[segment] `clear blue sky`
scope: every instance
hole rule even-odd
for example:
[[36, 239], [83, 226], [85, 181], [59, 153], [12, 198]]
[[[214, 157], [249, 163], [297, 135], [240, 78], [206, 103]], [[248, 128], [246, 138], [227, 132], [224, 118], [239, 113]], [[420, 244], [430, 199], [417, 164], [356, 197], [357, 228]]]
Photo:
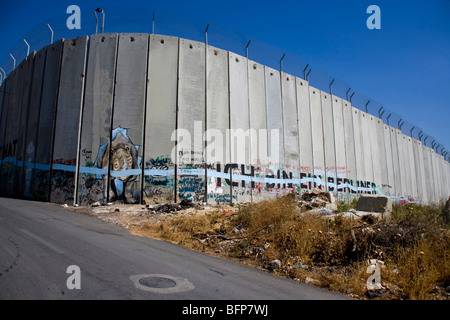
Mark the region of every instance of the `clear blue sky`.
[[[287, 72], [302, 76], [302, 66], [296, 72], [294, 54], [313, 69], [311, 76], [316, 72], [329, 75], [329, 79], [336, 78], [336, 83], [344, 82], [373, 99], [368, 108], [377, 108], [381, 105], [422, 129], [450, 150], [450, 0], [407, 1], [365, 0], [343, 1], [296, 1], [238, 1], [234, 0], [220, 1], [175, 0], [145, 1], [141, 0], [109, 1], [60, 0], [44, 1], [4, 0], [0, 6], [0, 65], [9, 60], [9, 51], [26, 51], [26, 44], [18, 42], [26, 35], [37, 38], [42, 37], [42, 29], [35, 27], [49, 21], [57, 31], [55, 38], [95, 33], [95, 19], [93, 8], [100, 7], [106, 11], [105, 31], [151, 32], [151, 12], [155, 9], [157, 19], [163, 20], [160, 14], [161, 10], [175, 13], [168, 24], [176, 24], [180, 30], [185, 23], [192, 24], [192, 33], [201, 34], [207, 23], [211, 24], [208, 35], [211, 44], [235, 51], [232, 42], [242, 47], [242, 55], [247, 39], [258, 39], [277, 49], [269, 49], [262, 54], [276, 66], [283, 52], [287, 52], [285, 61], [291, 68]], [[72, 4], [78, 5], [82, 12], [82, 31], [64, 30], [64, 24], [68, 16], [65, 9]], [[370, 30], [366, 27], [367, 7], [374, 4], [381, 8], [381, 30]], [[214, 42], [214, 29], [219, 27], [230, 34], [230, 47], [222, 47], [220, 41]], [[112, 27], [135, 19], [139, 20], [135, 29], [117, 30]], [[250, 58], [254, 49], [250, 46]], [[140, 28], [148, 22], [146, 29]]]

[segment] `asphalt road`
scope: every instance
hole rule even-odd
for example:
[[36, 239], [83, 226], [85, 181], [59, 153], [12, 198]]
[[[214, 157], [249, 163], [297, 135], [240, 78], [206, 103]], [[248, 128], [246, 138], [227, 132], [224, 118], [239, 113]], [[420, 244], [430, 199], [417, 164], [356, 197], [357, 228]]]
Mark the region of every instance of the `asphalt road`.
[[[233, 300], [346, 299], [346, 297], [329, 291], [286, 279], [231, 261], [193, 251], [170, 243], [132, 235], [122, 228], [79, 213], [73, 212], [53, 204], [13, 199], [0, 198], [0, 299], [95, 299], [206, 300]], [[156, 276], [168, 279], [158, 284], [158, 278], [152, 278], [152, 289], [138, 284], [139, 275]], [[78, 273], [67, 273], [67, 268], [73, 265], [79, 266], [79, 282], [73, 279]], [[80, 283], [80, 289], [68, 289], [67, 280], [72, 284]]]

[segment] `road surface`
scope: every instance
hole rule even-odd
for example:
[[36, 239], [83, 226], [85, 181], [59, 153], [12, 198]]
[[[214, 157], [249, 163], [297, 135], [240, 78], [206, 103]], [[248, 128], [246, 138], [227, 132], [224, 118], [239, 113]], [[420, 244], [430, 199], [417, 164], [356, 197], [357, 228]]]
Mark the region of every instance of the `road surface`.
[[[166, 242], [132, 235], [126, 230], [118, 226], [106, 223], [95, 218], [65, 209], [58, 205], [24, 200], [0, 198], [0, 299], [92, 299], [207, 300], [233, 300], [346, 299], [346, 297], [329, 291], [286, 279], [231, 261], [197, 252]], [[147, 287], [138, 281], [142, 278], [150, 278], [151, 286]], [[72, 270], [68, 266], [78, 266], [79, 272]], [[158, 284], [157, 279], [167, 281]]]

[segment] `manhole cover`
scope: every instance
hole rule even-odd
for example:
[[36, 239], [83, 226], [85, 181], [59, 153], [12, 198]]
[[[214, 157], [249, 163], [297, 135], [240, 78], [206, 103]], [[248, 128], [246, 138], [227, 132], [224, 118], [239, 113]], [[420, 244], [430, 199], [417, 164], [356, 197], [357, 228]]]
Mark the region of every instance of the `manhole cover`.
[[130, 280], [134, 283], [135, 287], [141, 290], [155, 293], [164, 294], [178, 293], [187, 291], [192, 290], [195, 288], [193, 284], [184, 278], [167, 275], [155, 274], [142, 274], [140, 275], [134, 275], [130, 276]]
[[147, 277], [139, 280], [139, 283], [150, 288], [171, 288], [175, 286], [176, 282], [170, 279], [162, 277]]

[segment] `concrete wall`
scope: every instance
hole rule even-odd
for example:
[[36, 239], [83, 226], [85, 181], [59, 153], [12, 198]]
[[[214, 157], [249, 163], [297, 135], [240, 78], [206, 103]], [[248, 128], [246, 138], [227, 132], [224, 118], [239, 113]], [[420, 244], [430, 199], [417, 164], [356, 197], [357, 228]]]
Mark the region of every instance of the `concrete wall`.
[[178, 55], [178, 38], [167, 36], [150, 35], [147, 77], [148, 81], [147, 89], [145, 145], [144, 163], [145, 167], [144, 190], [143, 196], [146, 201], [173, 201], [175, 194], [175, 163], [171, 157], [172, 150], [175, 146], [175, 139], [172, 140], [172, 133], [176, 129], [177, 99]]
[[311, 113], [310, 95], [310, 91], [308, 82], [297, 78], [296, 85], [297, 83], [297, 106], [299, 139], [300, 167], [300, 178], [305, 181], [301, 185], [300, 191], [307, 189], [311, 189], [313, 185], [314, 173], [313, 150], [313, 145]]
[[31, 91], [29, 105], [28, 122], [26, 130], [26, 138], [24, 154], [24, 158], [25, 164], [22, 168], [23, 172], [23, 197], [29, 199], [33, 199], [34, 179], [33, 181], [36, 159], [37, 146], [38, 138], [39, 123], [40, 117], [42, 92], [44, 81], [44, 76], [47, 54], [47, 46], [36, 53], [34, 60], [34, 66], [32, 82], [30, 88]]
[[102, 34], [59, 41], [31, 55], [19, 65], [2, 84], [0, 94], [0, 193], [5, 196], [84, 205], [99, 201], [149, 202], [170, 202], [185, 199], [215, 203], [223, 202], [258, 201], [291, 193], [301, 193], [316, 187], [333, 192], [340, 199], [349, 199], [363, 193], [385, 194], [400, 202], [438, 202], [447, 199], [450, 191], [449, 163], [432, 149], [383, 122], [379, 118], [353, 107], [350, 102], [313, 87], [305, 80], [260, 64], [237, 54], [198, 42], [170, 36], [126, 33], [120, 34]]
[[36, 155], [32, 180], [32, 193], [33, 199], [44, 201], [50, 201], [50, 188], [51, 186], [50, 171], [53, 155], [54, 130], [55, 126], [59, 87], [59, 83], [61, 67], [61, 63], [63, 48], [63, 40], [59, 40], [47, 48], [47, 54], [43, 78], [43, 82], [39, 120], [39, 125], [37, 138]]
[[111, 119], [114, 93], [116, 60], [118, 40], [117, 34], [107, 34], [103, 35], [97, 34], [90, 37], [87, 69], [86, 74], [86, 83], [82, 118], [80, 147], [78, 157], [78, 166], [83, 169], [78, 171], [78, 200], [81, 205], [98, 201], [106, 197], [107, 184], [107, 180], [97, 178], [99, 168], [103, 168], [97, 156], [99, 148], [106, 145], [109, 140], [111, 132]]
[[353, 108], [349, 102], [345, 100], [342, 100], [343, 116], [344, 134], [345, 140], [344, 142], [345, 146], [346, 170], [346, 175], [344, 178], [344, 186], [343, 190], [347, 196], [354, 196], [357, 192], [357, 176], [358, 178], [357, 166], [356, 151], [354, 129]]
[[344, 184], [348, 183], [348, 172], [346, 154], [346, 140], [345, 131], [343, 102], [338, 96], [332, 96], [331, 100], [333, 111], [334, 137], [336, 166], [335, 171], [336, 176], [335, 183], [338, 187], [336, 189], [336, 193], [339, 199], [344, 199], [348, 191], [344, 185]]
[[60, 75], [57, 108], [54, 130], [55, 131], [51, 172], [51, 182], [50, 202], [61, 203], [71, 202], [74, 200], [76, 168], [79, 144], [80, 120], [83, 105], [86, 61], [86, 57], [88, 37], [81, 37], [64, 41]]
[[252, 129], [250, 137], [251, 139], [251, 162], [254, 168], [254, 173], [252, 189], [252, 200], [257, 201], [265, 198], [267, 190], [267, 184], [263, 181], [268, 173], [268, 145], [267, 122], [266, 93], [265, 95], [265, 67], [253, 61], [248, 60], [248, 79], [249, 101], [250, 129]]
[[206, 72], [208, 80], [206, 84], [206, 124], [207, 128], [206, 143], [206, 162], [208, 170], [207, 179], [207, 192], [208, 202], [212, 203], [221, 202], [227, 202], [231, 201], [231, 170], [225, 171], [225, 166], [231, 162], [230, 157], [231, 150], [227, 141], [229, 134], [227, 130], [230, 125], [230, 97], [228, 88], [229, 78], [228, 62], [229, 58], [227, 51], [209, 46], [207, 46], [206, 59]]

